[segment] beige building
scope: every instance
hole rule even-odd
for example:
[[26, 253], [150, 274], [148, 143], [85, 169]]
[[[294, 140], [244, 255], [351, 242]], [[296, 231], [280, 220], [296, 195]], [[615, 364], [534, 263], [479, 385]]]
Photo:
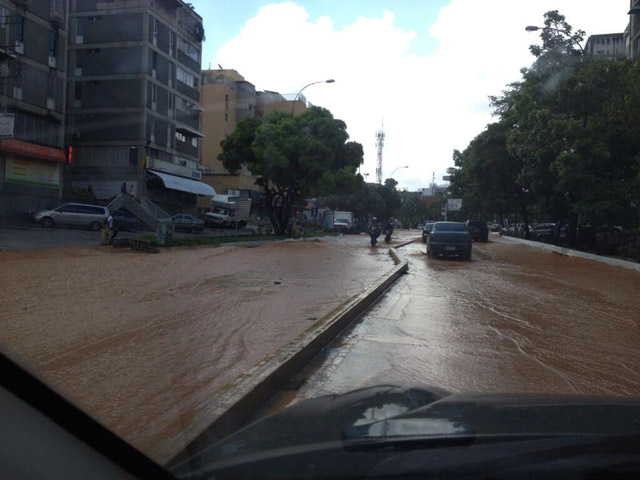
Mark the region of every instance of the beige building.
[[[293, 102], [277, 92], [256, 92], [255, 87], [236, 71], [229, 69], [202, 71], [201, 103], [203, 110], [201, 114], [201, 129], [205, 136], [201, 141], [200, 160], [204, 168], [202, 181], [213, 187], [217, 193], [252, 198], [255, 204], [259, 205], [262, 193], [261, 188], [255, 185], [255, 178], [245, 167], [235, 174], [230, 174], [217, 158], [222, 150], [220, 144], [226, 137], [234, 132], [238, 123], [246, 118], [263, 117], [275, 110], [292, 112]], [[306, 100], [301, 96], [295, 103], [295, 114], [302, 113], [306, 108]], [[200, 198], [198, 206], [199, 213], [206, 211], [210, 206], [207, 198]]]
[[586, 42], [585, 51], [588, 54], [602, 57], [610, 59], [626, 57], [627, 53], [623, 39], [623, 33], [615, 33], [611, 34], [605, 34], [591, 35]]

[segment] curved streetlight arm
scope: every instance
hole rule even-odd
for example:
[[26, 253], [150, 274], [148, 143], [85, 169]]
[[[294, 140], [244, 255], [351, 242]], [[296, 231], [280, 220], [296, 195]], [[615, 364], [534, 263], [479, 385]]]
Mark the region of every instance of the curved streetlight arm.
[[582, 54], [585, 54], [585, 48], [579, 43], [574, 40], [573, 39], [570, 33], [565, 30], [560, 29], [553, 27], [545, 27], [531, 26], [524, 27], [527, 32], [532, 32], [540, 30], [554, 30], [564, 35], [575, 45], [582, 51]]
[[399, 167], [393, 170], [389, 178], [393, 178], [393, 176], [396, 171], [400, 169], [409, 168], [409, 166], [403, 166]]
[[333, 79], [327, 79], [329, 80], [311, 82], [300, 89], [300, 90], [296, 95], [292, 103], [292, 107], [291, 112], [293, 116], [294, 113], [295, 103], [303, 91], [308, 87], [312, 85], [323, 83], [333, 83], [336, 81]]

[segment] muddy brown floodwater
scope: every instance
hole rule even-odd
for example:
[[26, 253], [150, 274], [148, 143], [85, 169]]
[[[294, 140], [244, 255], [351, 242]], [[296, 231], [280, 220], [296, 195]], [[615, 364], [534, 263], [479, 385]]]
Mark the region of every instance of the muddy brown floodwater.
[[409, 272], [376, 305], [291, 383], [302, 386], [298, 391], [284, 392], [282, 405], [301, 399], [389, 382], [435, 385], [453, 392], [530, 392], [640, 396], [640, 272], [548, 252], [500, 240], [496, 237], [491, 243], [474, 245], [473, 262], [425, 258], [423, 244], [414, 244], [401, 249], [410, 261]]
[[358, 293], [394, 266], [385, 250], [371, 251], [364, 240], [358, 243], [297, 242], [263, 245], [258, 248], [229, 247], [164, 250], [157, 256], [116, 250], [107, 247], [71, 248], [0, 252], [0, 349], [29, 367], [97, 419], [160, 463], [167, 461], [210, 424], [209, 414], [216, 391], [307, 329], [354, 294]]

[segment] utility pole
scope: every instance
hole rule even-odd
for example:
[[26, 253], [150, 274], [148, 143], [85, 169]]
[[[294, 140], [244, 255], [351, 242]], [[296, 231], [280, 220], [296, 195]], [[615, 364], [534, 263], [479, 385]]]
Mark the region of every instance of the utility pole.
[[376, 180], [378, 184], [382, 184], [382, 156], [385, 134], [383, 128], [384, 123], [383, 123], [380, 131], [376, 132], [377, 161], [376, 174]]

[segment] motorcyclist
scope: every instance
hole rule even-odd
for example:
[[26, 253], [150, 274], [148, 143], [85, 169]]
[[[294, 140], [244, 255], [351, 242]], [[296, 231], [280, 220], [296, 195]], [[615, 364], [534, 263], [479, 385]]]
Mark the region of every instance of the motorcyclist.
[[393, 232], [394, 224], [393, 218], [390, 218], [385, 225], [384, 229], [385, 237], [385, 243], [389, 243], [391, 241], [391, 237]]
[[380, 224], [377, 218], [373, 217], [370, 222], [368, 228], [368, 232], [370, 236], [371, 242], [371, 246], [374, 247], [376, 246], [377, 240], [381, 232]]

